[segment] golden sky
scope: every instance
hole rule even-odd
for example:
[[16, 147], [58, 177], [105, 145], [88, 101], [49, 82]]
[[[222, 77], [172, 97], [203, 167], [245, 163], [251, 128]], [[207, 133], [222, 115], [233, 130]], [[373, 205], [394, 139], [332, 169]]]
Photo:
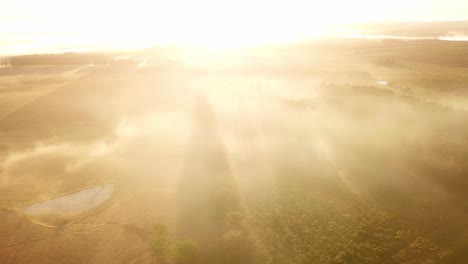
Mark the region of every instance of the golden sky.
[[230, 1], [216, 0], [169, 0], [163, 1], [125, 0], [82, 0], [78, 1], [50, 0], [16, 0], [1, 2], [0, 15], [0, 32], [80, 32], [95, 33], [97, 37], [105, 32], [106, 36], [116, 38], [123, 36], [149, 42], [192, 42], [229, 43], [247, 41], [251, 42], [267, 40], [287, 39], [322, 34], [326, 27], [335, 23], [349, 23], [373, 21], [415, 21], [468, 19], [468, 0], [391, 0], [384, 1], [374, 0], [324, 0], [320, 1], [308, 0], [234, 0]]

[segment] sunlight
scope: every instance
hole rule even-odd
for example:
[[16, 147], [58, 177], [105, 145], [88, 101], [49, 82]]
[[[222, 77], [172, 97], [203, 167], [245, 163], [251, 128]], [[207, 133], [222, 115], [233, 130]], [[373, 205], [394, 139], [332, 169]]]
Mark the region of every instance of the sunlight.
[[68, 263], [215, 264], [423, 264], [468, 263], [468, 34], [468, 0], [117, 0], [4, 0], [0, 8], [0, 263], [64, 264]]
[[[432, 1], [426, 2], [421, 9], [421, 0], [409, 1], [378, 1], [364, 0], [346, 1], [342, 0], [316, 1], [297, 0], [287, 1], [246, 0], [228, 1], [201, 0], [197, 1], [178, 0], [172, 1], [149, 1], [145, 0], [123, 1], [111, 1], [105, 0], [97, 2], [88, 0], [73, 3], [55, 0], [40, 1], [20, 0], [5, 4], [7, 18], [0, 26], [0, 33], [16, 32], [39, 33], [68, 33], [53, 40], [52, 36], [42, 37], [44, 49], [54, 46], [64, 47], [78, 46], [86, 50], [85, 46], [90, 46], [93, 50], [111, 46], [115, 49], [131, 49], [164, 44], [190, 45], [214, 48], [229, 48], [276, 42], [288, 42], [306, 38], [315, 38], [332, 34], [338, 24], [358, 23], [371, 21], [422, 20], [434, 17], [434, 13], [440, 11]], [[456, 18], [459, 14], [454, 10], [445, 10], [439, 16], [451, 14]], [[26, 49], [27, 45], [23, 43], [25, 47], [17, 47], [12, 51]]]
[[184, 3], [185, 8], [181, 9], [166, 3], [165, 8], [172, 11], [167, 14], [153, 14], [149, 11], [140, 10], [135, 13], [129, 13], [124, 20], [117, 18], [111, 20], [112, 26], [110, 31], [105, 24], [104, 28], [100, 27], [99, 18], [89, 17], [85, 25], [78, 25], [77, 28], [81, 27], [86, 28], [90, 38], [97, 42], [112, 43], [117, 43], [124, 47], [142, 47], [157, 44], [165, 44], [188, 45], [197, 47], [220, 48], [232, 48], [271, 43], [296, 41], [300, 39], [323, 36], [326, 32], [328, 24], [321, 15], [303, 20], [308, 14], [293, 15], [284, 11], [281, 6], [269, 6], [267, 10], [261, 1], [256, 3], [242, 3], [226, 7], [211, 1], [205, 1], [194, 5]]
[[[259, 1], [238, 1], [234, 3], [208, 0], [193, 2], [180, 0], [167, 2], [154, 2], [137, 0], [132, 6], [127, 3], [102, 1], [98, 3], [91, 3], [84, 1], [79, 5], [73, 7], [73, 13], [65, 12], [54, 12], [45, 5], [30, 2], [39, 12], [28, 14], [27, 19], [35, 23], [12, 23], [0, 25], [0, 31], [15, 32], [60, 32], [64, 33], [57, 39], [50, 36], [37, 36], [43, 40], [43, 46], [57, 45], [64, 46], [90, 44], [101, 46], [113, 46], [119, 48], [137, 48], [161, 44], [188, 45], [215, 48], [225, 48], [240, 47], [275, 42], [286, 42], [323, 35], [332, 18], [337, 18], [320, 12], [317, 8], [326, 9], [329, 4], [310, 4], [300, 1], [292, 7], [283, 2], [271, 3], [263, 0]], [[58, 9], [68, 9], [62, 2], [49, 0], [50, 6], [54, 6]], [[37, 14], [46, 14], [51, 15], [47, 19]]]

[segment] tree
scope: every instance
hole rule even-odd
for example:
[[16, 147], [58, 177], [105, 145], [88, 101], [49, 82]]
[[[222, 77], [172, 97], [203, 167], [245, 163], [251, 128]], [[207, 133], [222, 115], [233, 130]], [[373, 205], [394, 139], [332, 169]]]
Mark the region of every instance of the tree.
[[153, 253], [158, 259], [159, 264], [160, 263], [165, 263], [169, 254], [171, 246], [171, 241], [170, 241], [167, 229], [168, 228], [164, 225], [158, 224], [154, 226], [150, 236], [150, 242]]
[[224, 255], [226, 259], [226, 263], [251, 263], [252, 259], [252, 254], [253, 246], [249, 239], [242, 231], [234, 229], [225, 233], [223, 236]]
[[175, 250], [174, 254], [175, 260], [177, 264], [195, 264], [199, 262], [200, 256], [200, 250], [197, 242], [193, 240], [189, 239], [183, 239], [185, 240], [178, 241], [175, 246]]

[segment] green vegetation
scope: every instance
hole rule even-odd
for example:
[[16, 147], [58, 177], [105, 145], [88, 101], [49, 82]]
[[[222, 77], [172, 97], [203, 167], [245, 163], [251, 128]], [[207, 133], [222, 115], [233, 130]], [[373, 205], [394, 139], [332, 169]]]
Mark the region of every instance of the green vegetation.
[[185, 240], [178, 241], [175, 246], [175, 250], [174, 255], [175, 263], [180, 264], [196, 264], [200, 262], [200, 249], [197, 242], [194, 241], [190, 239], [183, 239]]
[[165, 263], [171, 252], [171, 243], [168, 232], [167, 227], [163, 225], [158, 224], [153, 227], [153, 230], [151, 236], [150, 234], [150, 239], [151, 249], [153, 253], [157, 258], [158, 259], [158, 263]]
[[397, 250], [399, 246], [411, 237], [410, 231], [398, 222], [393, 215], [381, 211], [373, 206], [357, 201], [353, 203], [339, 202], [297, 191], [293, 191], [276, 196], [267, 202], [257, 206], [254, 219], [256, 227], [260, 230], [259, 234], [272, 255], [273, 263], [380, 263]]
[[175, 240], [169, 233], [166, 225], [156, 224], [153, 228], [149, 236], [149, 241], [150, 247], [156, 263], [165, 263], [188, 264], [192, 264], [198, 263], [200, 256], [200, 251], [198, 243], [196, 241], [189, 239]]

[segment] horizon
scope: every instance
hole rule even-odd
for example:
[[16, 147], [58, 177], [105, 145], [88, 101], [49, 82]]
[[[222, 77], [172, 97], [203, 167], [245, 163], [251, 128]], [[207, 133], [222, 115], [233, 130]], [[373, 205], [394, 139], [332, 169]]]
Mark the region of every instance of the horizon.
[[246, 38], [234, 41], [229, 38], [218, 40], [214, 38], [179, 37], [174, 39], [154, 38], [134, 33], [121, 32], [117, 34], [101, 32], [71, 31], [62, 31], [14, 32], [0, 33], [2, 40], [0, 44], [0, 56], [13, 56], [35, 54], [56, 54], [74, 52], [129, 52], [156, 47], [165, 47], [169, 46], [187, 48], [222, 50], [227, 51], [234, 49], [256, 47], [272, 44], [288, 44], [312, 41], [325, 41], [335, 39], [356, 39], [381, 40], [385, 39], [402, 40], [429, 40], [454, 41], [468, 41], [468, 20], [441, 20], [439, 21], [396, 21], [360, 23], [336, 24], [315, 32], [315, 35], [310, 35], [283, 37], [260, 38], [256, 39]]
[[205, 0], [190, 2], [182, 0], [167, 2], [153, 2], [141, 0], [114, 3], [106, 1], [95, 3], [89, 0], [77, 2], [65, 2], [50, 0], [40, 3], [28, 0], [21, 0], [3, 4], [0, 16], [0, 34], [19, 33], [37, 34], [43, 32], [54, 34], [72, 33], [86, 35], [80, 41], [122, 43], [127, 47], [129, 42], [134, 46], [141, 46], [167, 44], [175, 44], [217, 47], [227, 47], [246, 46], [266, 43], [287, 42], [332, 35], [342, 27], [381, 23], [427, 23], [441, 21], [464, 21], [468, 19], [468, 2], [456, 0], [444, 1], [438, 0], [409, 2], [401, 0], [391, 2], [363, 0], [348, 1], [334, 0], [325, 2], [297, 0], [290, 2], [282, 1], [270, 2], [262, 0], [234, 2]]

